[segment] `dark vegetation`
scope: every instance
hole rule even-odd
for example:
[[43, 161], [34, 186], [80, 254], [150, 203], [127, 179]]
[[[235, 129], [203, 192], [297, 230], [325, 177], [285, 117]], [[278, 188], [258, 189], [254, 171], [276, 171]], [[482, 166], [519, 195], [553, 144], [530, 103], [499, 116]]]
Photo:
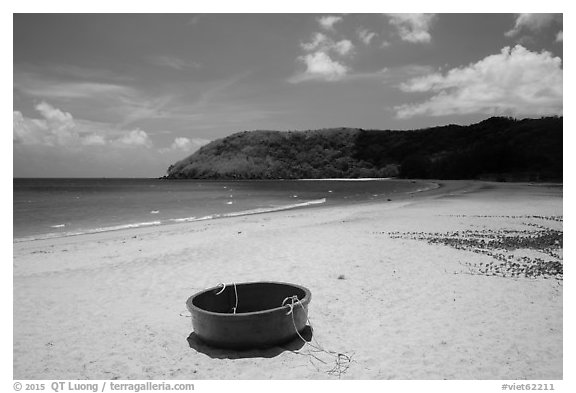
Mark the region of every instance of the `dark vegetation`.
[[563, 121], [562, 117], [517, 120], [510, 118], [494, 117], [470, 126], [450, 125], [411, 131], [369, 130], [345, 128], [287, 132], [269, 131], [244, 131], [212, 142], [188, 157], [170, 166], [166, 177], [173, 179], [185, 178], [204, 179], [270, 179], [388, 177], [454, 179], [482, 179], [502, 181], [562, 181], [562, 168]]

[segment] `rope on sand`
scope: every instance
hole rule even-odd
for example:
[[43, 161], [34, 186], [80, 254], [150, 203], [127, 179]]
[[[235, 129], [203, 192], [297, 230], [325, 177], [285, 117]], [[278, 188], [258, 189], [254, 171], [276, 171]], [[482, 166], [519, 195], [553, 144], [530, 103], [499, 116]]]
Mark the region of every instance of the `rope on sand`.
[[[328, 362], [323, 360], [315, 354], [322, 353], [329, 356], [334, 361], [334, 365], [331, 369], [324, 371], [330, 375], [337, 375], [340, 380], [342, 374], [346, 373], [352, 361], [353, 354], [349, 355], [344, 353], [328, 350], [324, 348], [314, 339], [315, 343], [313, 344], [305, 339], [300, 333], [297, 328], [294, 317], [294, 308], [297, 303], [304, 309], [304, 306], [296, 295], [285, 298], [281, 305], [288, 308], [286, 315], [291, 315], [293, 325], [297, 335], [305, 344], [312, 348], [310, 353], [308, 355], [324, 364], [328, 364]], [[309, 318], [307, 316], [307, 322], [313, 332], [312, 324]], [[320, 369], [310, 360], [310, 361], [320, 372]], [[301, 353], [299, 352], [293, 351], [296, 353]]]

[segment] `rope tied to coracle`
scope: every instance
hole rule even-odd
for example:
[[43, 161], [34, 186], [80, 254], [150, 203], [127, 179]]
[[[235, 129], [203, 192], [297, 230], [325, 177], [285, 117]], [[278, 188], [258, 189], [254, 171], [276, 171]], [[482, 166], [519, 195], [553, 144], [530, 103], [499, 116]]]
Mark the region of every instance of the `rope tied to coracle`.
[[[235, 296], [235, 305], [232, 309], [232, 313], [235, 315], [238, 307], [238, 295], [237, 290], [236, 283], [233, 283], [234, 290]], [[226, 284], [222, 283], [216, 284], [216, 288], [222, 287], [216, 294], [217, 296], [223, 293], [226, 288]], [[181, 312], [179, 315], [181, 316], [190, 318], [191, 314], [190, 313], [186, 314], [185, 312]]]
[[[237, 289], [235, 281], [233, 284], [235, 296], [235, 305], [232, 309], [232, 313], [235, 315], [238, 307], [238, 296]], [[220, 283], [216, 286], [218, 287], [222, 286], [222, 289], [218, 292], [216, 294], [217, 296], [224, 292], [224, 291], [226, 288], [226, 284], [222, 283]]]
[[[282, 307], [287, 307], [286, 315], [291, 315], [292, 322], [296, 333], [301, 340], [312, 349], [311, 352], [318, 353], [323, 353], [329, 355], [334, 361], [334, 366], [325, 372], [331, 375], [337, 375], [339, 379], [348, 369], [352, 360], [352, 355], [348, 355], [344, 353], [327, 350], [320, 345], [317, 340], [314, 339], [315, 343], [313, 344], [302, 336], [297, 327], [294, 316], [296, 305], [300, 305], [304, 311], [304, 305], [296, 295], [294, 295], [284, 299], [282, 303]], [[308, 355], [324, 364], [329, 364], [313, 353], [308, 354]], [[307, 318], [307, 323], [313, 333], [312, 324], [308, 316]], [[320, 372], [320, 369], [310, 360], [310, 361]], [[292, 351], [295, 353], [301, 354], [300, 352]]]

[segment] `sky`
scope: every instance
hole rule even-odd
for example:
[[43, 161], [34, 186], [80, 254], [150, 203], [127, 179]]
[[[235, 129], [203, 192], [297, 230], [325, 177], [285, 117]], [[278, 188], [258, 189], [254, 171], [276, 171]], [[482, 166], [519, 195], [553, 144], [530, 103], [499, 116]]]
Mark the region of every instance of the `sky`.
[[563, 14], [323, 14], [13, 14], [13, 177], [156, 177], [164, 175], [169, 165], [184, 158], [208, 142], [244, 130], [301, 130], [338, 127], [405, 130], [449, 124], [470, 124], [495, 115], [521, 118], [563, 114]]

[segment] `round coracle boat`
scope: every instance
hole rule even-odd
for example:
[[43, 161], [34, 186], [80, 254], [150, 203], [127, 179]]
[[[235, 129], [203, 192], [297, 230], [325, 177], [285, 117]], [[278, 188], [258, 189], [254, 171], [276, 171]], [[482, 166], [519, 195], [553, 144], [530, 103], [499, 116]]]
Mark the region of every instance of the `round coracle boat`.
[[293, 339], [306, 327], [308, 308], [311, 298], [311, 292], [306, 288], [298, 285], [276, 282], [252, 282], [221, 285], [200, 292], [190, 297], [186, 303], [187, 307], [191, 314], [194, 332], [199, 339], [211, 346], [223, 348], [245, 349], [252, 348], [263, 348], [281, 344]]

